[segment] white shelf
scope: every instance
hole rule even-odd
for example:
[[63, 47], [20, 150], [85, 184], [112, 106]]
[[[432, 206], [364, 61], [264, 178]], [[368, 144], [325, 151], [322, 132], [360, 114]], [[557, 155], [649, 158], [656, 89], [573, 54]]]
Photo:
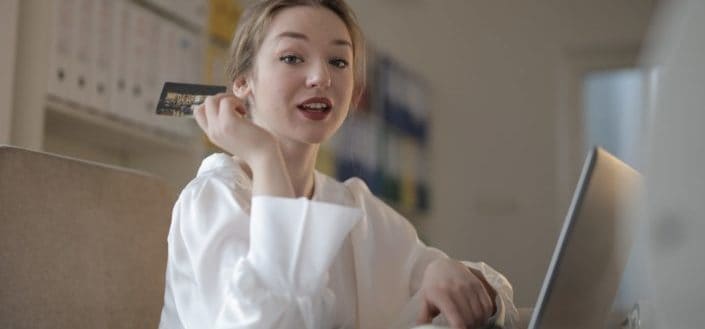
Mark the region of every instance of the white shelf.
[[[50, 135], [60, 136], [104, 148], [135, 152], [171, 151], [178, 152], [193, 150], [199, 138], [198, 132], [194, 130], [183, 135], [178, 134], [124, 119], [118, 116], [57, 98], [53, 96], [47, 96], [45, 131]], [[177, 118], [181, 120], [192, 120], [188, 118]]]
[[[144, 171], [164, 178], [174, 187], [181, 188], [192, 178], [205, 152], [205, 147], [197, 130], [189, 135], [178, 135], [117, 117], [91, 108], [68, 102], [52, 97], [46, 97], [43, 150], [50, 152], [103, 163]], [[188, 118], [177, 118], [183, 120], [191, 120]]]
[[[202, 140], [200, 130], [191, 118], [164, 117], [158, 119], [167, 124], [139, 122], [121, 117], [113, 113], [68, 100], [81, 98], [73, 95], [57, 97], [49, 93], [51, 45], [52, 36], [51, 29], [55, 7], [39, 0], [16, 1], [17, 40], [10, 47], [16, 55], [15, 76], [12, 93], [12, 108], [4, 111], [0, 108], [0, 119], [8, 117], [9, 136], [0, 136], [0, 143], [4, 140], [9, 144], [29, 149], [45, 151], [88, 160], [145, 171], [162, 177], [177, 187], [181, 187], [192, 178], [205, 152], [206, 147]], [[128, 3], [135, 3], [142, 6], [168, 21], [200, 35], [204, 30], [177, 20], [174, 15], [154, 10], [154, 6], [145, 7], [146, 0], [122, 0]]]

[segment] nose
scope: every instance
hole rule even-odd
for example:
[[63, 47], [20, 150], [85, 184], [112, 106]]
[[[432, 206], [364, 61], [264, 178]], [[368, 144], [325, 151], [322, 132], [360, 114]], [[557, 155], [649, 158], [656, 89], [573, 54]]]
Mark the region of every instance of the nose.
[[330, 87], [332, 82], [330, 73], [329, 68], [326, 63], [317, 63], [319, 64], [313, 65], [307, 78], [307, 87], [312, 88], [326, 88]]

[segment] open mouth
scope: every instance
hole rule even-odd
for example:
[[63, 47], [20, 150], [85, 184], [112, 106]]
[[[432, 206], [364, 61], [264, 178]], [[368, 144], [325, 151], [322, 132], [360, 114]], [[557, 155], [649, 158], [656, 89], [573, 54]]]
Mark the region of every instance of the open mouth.
[[309, 103], [305, 104], [302, 104], [297, 107], [301, 110], [315, 112], [324, 112], [329, 111], [331, 107], [327, 104], [323, 103]]
[[306, 100], [297, 106], [301, 110], [315, 112], [322, 112], [329, 111], [332, 106], [332, 102], [328, 98], [324, 97], [314, 97]]
[[332, 108], [332, 104], [330, 100], [326, 98], [320, 97], [312, 98], [296, 106], [306, 118], [313, 120], [321, 120], [325, 118]]

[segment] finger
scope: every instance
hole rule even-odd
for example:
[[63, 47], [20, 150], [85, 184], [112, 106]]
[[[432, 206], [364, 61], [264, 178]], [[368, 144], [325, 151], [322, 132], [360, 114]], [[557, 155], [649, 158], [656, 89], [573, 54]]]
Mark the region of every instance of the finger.
[[226, 96], [226, 93], [219, 93], [211, 96], [207, 96], [204, 102], [205, 106], [205, 109], [207, 120], [210, 124], [214, 123], [217, 118], [219, 111], [219, 105], [220, 99]]
[[229, 95], [224, 97], [220, 98], [219, 102], [220, 112], [219, 114], [224, 116], [228, 119], [234, 115], [240, 118], [244, 118], [244, 113], [241, 109], [242, 105], [239, 99], [235, 98], [234, 96], [230, 97]]
[[205, 113], [205, 104], [201, 104], [194, 109], [193, 114], [196, 121], [200, 128], [205, 132], [207, 132], [208, 126], [208, 122]]
[[482, 309], [486, 319], [492, 316], [494, 309], [492, 300], [485, 290], [483, 288], [483, 291], [479, 292], [477, 298], [482, 308]]
[[463, 292], [453, 293], [452, 299], [456, 305], [465, 325], [469, 325], [471, 326], [476, 323], [476, 319], [473, 312], [471, 303], [467, 293]]
[[474, 322], [478, 325], [482, 325], [486, 323], [490, 316], [486, 309], [484, 305], [482, 294], [477, 292], [472, 294], [468, 295], [468, 301], [470, 304], [475, 321]]
[[484, 322], [487, 318], [485, 315], [485, 310], [482, 304], [480, 296], [477, 295], [479, 294], [474, 294], [469, 298], [470, 300], [470, 304], [472, 308], [472, 312], [473, 316], [474, 317], [476, 322], [480, 323]]
[[483, 315], [487, 317], [491, 316], [493, 309], [493, 304], [490, 296], [484, 284], [478, 284], [476, 288], [471, 290], [475, 300], [482, 311]]
[[247, 108], [245, 104], [245, 101], [239, 98], [233, 94], [229, 94], [228, 97], [227, 97], [234, 107], [235, 110], [243, 117], [245, 117], [247, 113]]
[[435, 316], [439, 314], [439, 310], [429, 303], [424, 299], [422, 303], [422, 305], [421, 309], [417, 318], [417, 324], [425, 324], [430, 323]]
[[448, 294], [443, 293], [436, 295], [436, 298], [431, 301], [440, 311], [447, 319], [452, 328], [465, 328], [464, 321], [456, 305], [453, 301]]

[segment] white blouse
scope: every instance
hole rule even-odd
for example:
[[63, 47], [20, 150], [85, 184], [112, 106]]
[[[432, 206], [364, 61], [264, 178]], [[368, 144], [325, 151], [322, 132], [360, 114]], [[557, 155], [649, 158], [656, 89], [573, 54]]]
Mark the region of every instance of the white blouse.
[[[341, 183], [319, 172], [315, 172], [314, 195], [311, 200], [251, 195], [251, 181], [232, 158], [224, 154], [214, 154], [204, 160], [195, 179], [186, 186], [175, 204], [168, 239], [168, 257], [164, 305], [159, 328], [409, 328], [414, 326], [420, 303], [418, 292], [425, 268], [432, 260], [447, 256], [438, 250], [424, 245], [409, 222], [373, 195], [362, 180], [353, 178]], [[511, 328], [516, 316], [510, 284], [503, 276], [483, 263], [465, 263], [482, 271], [488, 281], [497, 291], [497, 312], [492, 319], [496, 326]]]

